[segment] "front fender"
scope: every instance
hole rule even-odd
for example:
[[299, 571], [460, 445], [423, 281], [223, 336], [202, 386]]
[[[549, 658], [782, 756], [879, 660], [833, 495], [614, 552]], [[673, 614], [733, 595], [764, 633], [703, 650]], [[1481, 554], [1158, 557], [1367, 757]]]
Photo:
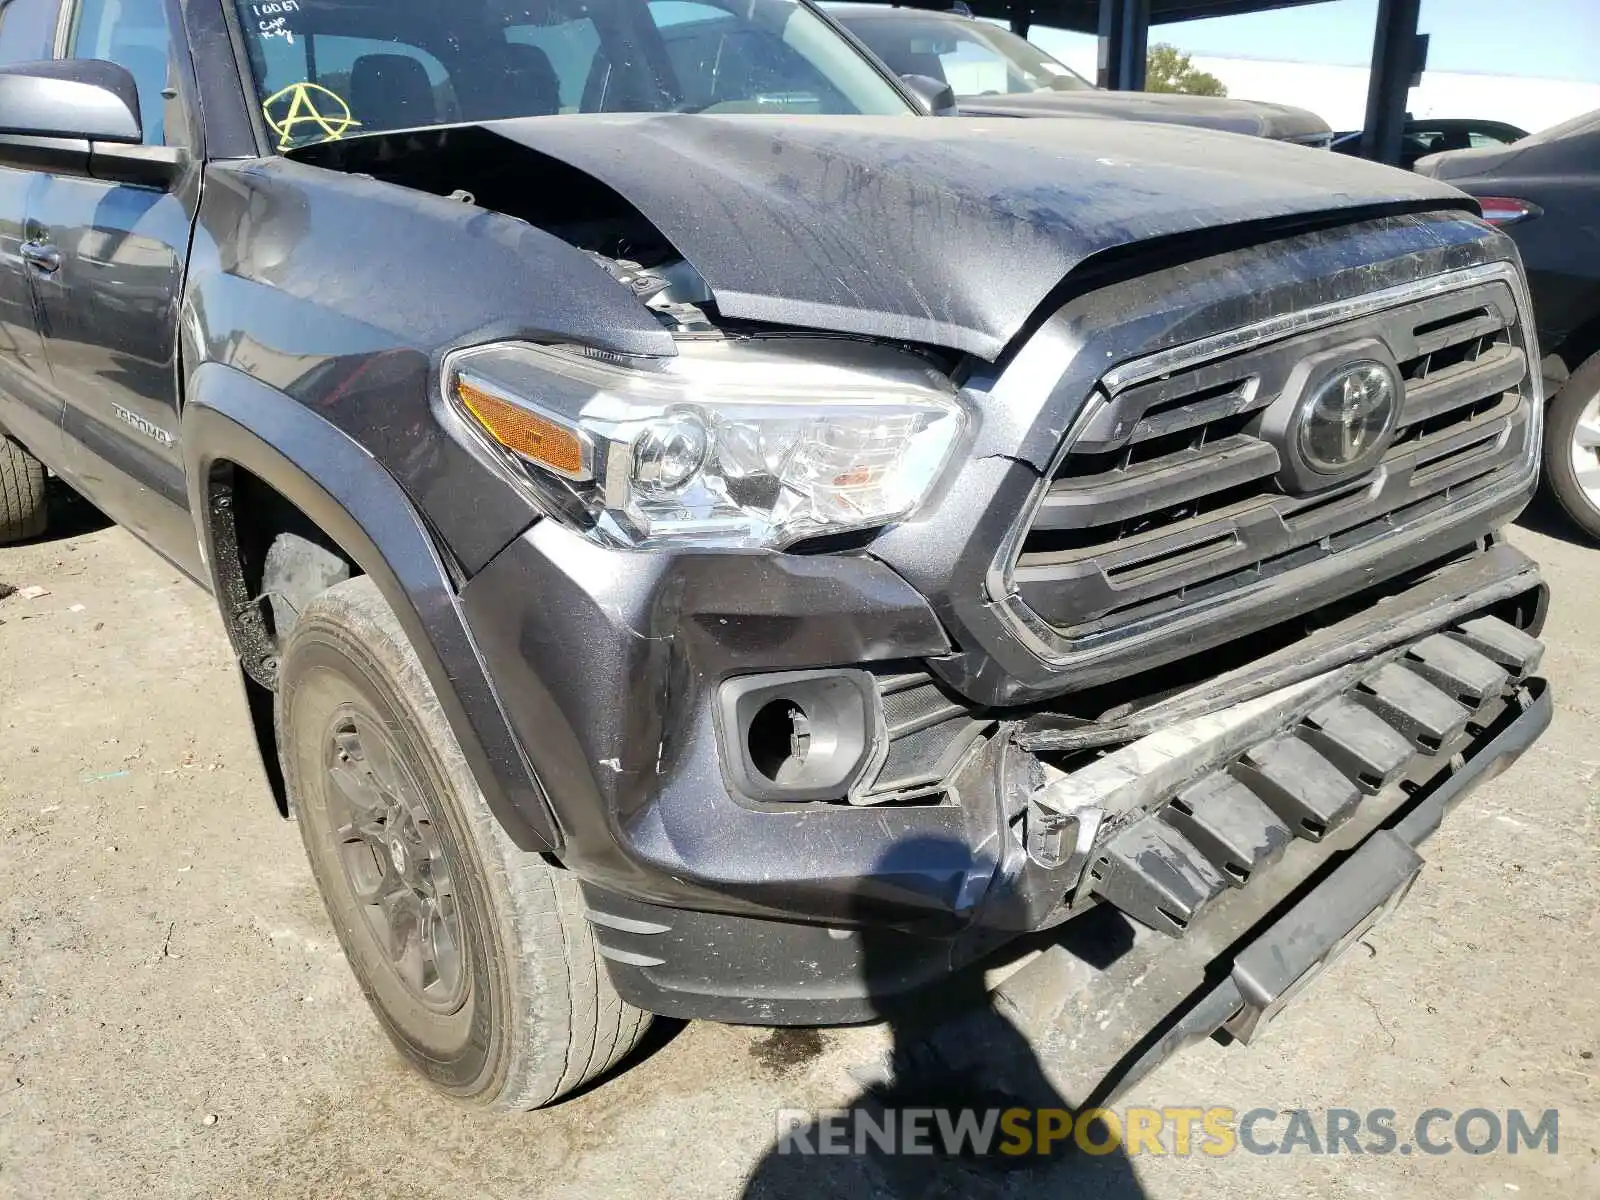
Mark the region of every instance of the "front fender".
[[539, 517], [525, 486], [453, 426], [439, 387], [439, 364], [454, 349], [501, 340], [571, 342], [624, 354], [672, 355], [674, 340], [637, 298], [576, 247], [511, 217], [391, 184], [276, 158], [209, 165], [183, 294], [183, 364], [224, 363], [288, 395], [352, 437], [404, 489], [450, 556], [472, 576]]
[[469, 766], [490, 807], [514, 842], [527, 851], [554, 851], [562, 842], [547, 800], [509, 726], [464, 619], [457, 592], [426, 526], [395, 479], [347, 434], [293, 398], [233, 368], [215, 362], [202, 364], [192, 373], [181, 427], [190, 502], [207, 570], [235, 650], [250, 671], [269, 651], [241, 617], [253, 606], [237, 572], [227, 468], [228, 463], [251, 472], [284, 497], [334, 541], [375, 582], [396, 615], [424, 667]]

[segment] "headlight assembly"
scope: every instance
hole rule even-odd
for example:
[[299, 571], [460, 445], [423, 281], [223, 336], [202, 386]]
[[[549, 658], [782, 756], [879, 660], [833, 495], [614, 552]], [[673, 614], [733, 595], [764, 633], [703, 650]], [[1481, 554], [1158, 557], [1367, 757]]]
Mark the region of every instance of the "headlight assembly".
[[918, 359], [888, 347], [841, 340], [789, 338], [739, 341], [683, 341], [675, 358], [655, 360], [617, 360], [569, 347], [501, 343], [458, 353], [445, 364], [446, 398], [496, 445], [513, 454], [532, 483], [554, 501], [553, 508], [600, 542], [642, 547], [676, 544], [778, 548], [815, 535], [873, 528], [911, 515], [931, 491], [960, 438], [966, 419], [948, 379]]

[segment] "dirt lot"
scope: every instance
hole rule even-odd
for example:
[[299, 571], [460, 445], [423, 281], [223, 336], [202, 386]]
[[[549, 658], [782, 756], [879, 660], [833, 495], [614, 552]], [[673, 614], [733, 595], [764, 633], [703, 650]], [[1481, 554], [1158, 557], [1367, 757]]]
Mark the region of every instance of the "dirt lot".
[[1518, 1197], [1600, 1195], [1600, 807], [1595, 798], [1600, 759], [1600, 552], [1568, 543], [1561, 528], [1517, 530], [1516, 540], [1545, 563], [1556, 594], [1547, 636], [1559, 707], [1553, 730], [1509, 775], [1468, 800], [1425, 851], [1430, 863], [1408, 902], [1248, 1048], [1194, 1047], [1157, 1072], [1126, 1103], [1282, 1109], [1393, 1108], [1404, 1126], [1425, 1108], [1560, 1109], [1558, 1154], [1163, 1157], [1087, 1159], [1001, 1175], [928, 1161], [772, 1159], [776, 1109], [850, 1104], [888, 1044], [882, 1029], [789, 1034], [706, 1025], [664, 1031], [631, 1070], [548, 1112], [493, 1119], [436, 1100], [406, 1075], [361, 1002], [313, 889], [295, 830], [276, 816], [258, 770], [225, 641], [210, 600], [128, 536], [69, 504], [69, 535], [0, 552], [0, 581], [50, 590], [48, 596], [0, 600], [0, 928], [0, 1195], [22, 1197], [393, 1197], [962, 1195]]

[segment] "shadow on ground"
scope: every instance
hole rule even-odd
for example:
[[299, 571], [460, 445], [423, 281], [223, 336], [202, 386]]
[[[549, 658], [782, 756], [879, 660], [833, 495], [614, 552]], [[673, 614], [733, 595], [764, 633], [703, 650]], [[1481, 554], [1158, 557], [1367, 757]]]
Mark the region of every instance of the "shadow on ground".
[[1600, 545], [1579, 527], [1542, 488], [1539, 493], [1515, 523], [1519, 526], [1539, 534], [1559, 540], [1583, 549], [1600, 550]]
[[[1052, 1086], [1027, 1039], [996, 1006], [979, 971], [961, 972], [939, 986], [936, 999], [906, 998], [878, 992], [872, 981], [893, 979], [903, 967], [903, 944], [864, 919], [861, 926], [866, 979], [876, 1007], [892, 1029], [893, 1049], [881, 1080], [866, 1084], [844, 1113], [816, 1114], [779, 1137], [748, 1178], [744, 1200], [813, 1200], [818, 1197], [859, 1196], [910, 1198], [1042, 1195], [1104, 1200], [1136, 1200], [1146, 1196], [1121, 1148], [1094, 1155], [1077, 1150], [1070, 1135], [1039, 1154], [1036, 1136], [1044, 1112], [1065, 1119], [1072, 1105]], [[911, 874], [917, 861], [950, 860], [937, 838], [918, 838], [894, 846], [880, 865], [879, 879]], [[958, 1129], [964, 1115], [974, 1131], [990, 1121], [993, 1136], [948, 1143], [941, 1129]], [[929, 1134], [915, 1140], [928, 1148], [922, 1153], [907, 1153], [906, 1120], [917, 1116]], [[898, 1136], [897, 1149], [886, 1149], [882, 1132], [893, 1129]], [[1107, 1130], [1099, 1128], [1089, 1142], [1102, 1149], [1107, 1143]], [[830, 1142], [835, 1152], [819, 1152]]]
[[46, 533], [29, 544], [37, 544], [60, 541], [95, 532], [110, 526], [112, 522], [88, 501], [60, 480], [51, 475], [47, 483], [48, 523]]

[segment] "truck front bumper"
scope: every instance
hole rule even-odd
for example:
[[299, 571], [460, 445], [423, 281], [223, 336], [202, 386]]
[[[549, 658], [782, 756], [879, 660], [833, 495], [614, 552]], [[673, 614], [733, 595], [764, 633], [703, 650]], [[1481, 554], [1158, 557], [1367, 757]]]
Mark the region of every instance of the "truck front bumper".
[[[506, 714], [548, 795], [564, 838], [560, 860], [583, 881], [590, 921], [618, 991], [638, 1006], [664, 1015], [771, 1024], [829, 1024], [876, 1019], [960, 969], [997, 964], [1122, 920], [1117, 945], [1092, 947], [1087, 961], [1115, 963], [1131, 928], [1160, 945], [1228, 950], [1240, 934], [1217, 931], [1247, 913], [1244, 928], [1292, 904], [1311, 878], [1447, 785], [1458, 795], [1489, 774], [1485, 745], [1502, 761], [1533, 740], [1549, 716], [1535, 642], [1513, 626], [1538, 627], [1545, 592], [1531, 563], [1504, 544], [1465, 556], [1279, 654], [1262, 658], [1116, 721], [1056, 721], [1048, 711], [983, 710], [981, 732], [939, 793], [880, 802], [767, 803], [743, 794], [728, 768], [718, 700], [726, 683], [757, 673], [835, 669], [891, 671], [950, 651], [941, 628], [916, 592], [868, 556], [629, 556], [626, 561], [544, 521], [471, 581], [461, 599]], [[1309, 768], [1315, 787], [1295, 782]]]
[[[1133, 786], [1173, 770], [1172, 744], [1186, 741], [1212, 762], [1209, 768], [1183, 769], [1156, 787], [1158, 802], [1127, 811], [1119, 830], [1102, 830], [1052, 868], [1032, 858], [1006, 865], [974, 925], [949, 938], [919, 938], [880, 928], [828, 928], [663, 910], [592, 890], [590, 913], [619, 991], [654, 1012], [738, 1022], [818, 1024], [891, 1017], [953, 970], [987, 966], [1005, 979], [1000, 994], [1041, 1047], [1070, 1039], [1069, 1061], [1088, 1078], [1143, 1072], [1177, 1046], [1221, 1028], [1244, 1041], [1313, 975], [1402, 896], [1422, 864], [1414, 850], [1466, 794], [1503, 771], [1545, 730], [1552, 715], [1548, 682], [1526, 675], [1480, 705], [1471, 722], [1434, 753], [1415, 749], [1375, 794], [1357, 795], [1349, 809], [1312, 818], [1323, 831], [1291, 835], [1281, 814], [1299, 810], [1305, 797], [1330, 797], [1328, 778], [1282, 776], [1269, 807], [1253, 799], [1273, 786], [1251, 761], [1271, 767], [1274, 748], [1310, 732], [1317, 716], [1345, 713], [1365, 684], [1354, 684], [1309, 708], [1269, 696], [1247, 717], [1256, 739], [1242, 754], [1230, 741], [1244, 726], [1227, 725], [1219, 744], [1197, 748], [1187, 728], [1152, 736], [1125, 749], [1151, 767]], [[1052, 899], [1057, 907], [1037, 931], [1019, 937], [1017, 915]], [[1030, 797], [1035, 806], [1060, 800], [1046, 786]], [[1251, 789], [1231, 791], [1243, 776]], [[1105, 1036], [1080, 1038], [1087, 1027]]]
[[[1077, 1107], [1107, 1103], [1184, 1045], [1215, 1035], [1244, 1043], [1404, 896], [1424, 864], [1417, 850], [1465, 795], [1504, 772], [1543, 732], [1552, 720], [1553, 696], [1545, 680], [1529, 680], [1497, 719], [1420, 787], [1405, 790], [1397, 802], [1374, 804], [1320, 844], [1298, 842], [1252, 886], [1230, 892], [1176, 941], [1106, 910], [1094, 928], [1067, 928], [999, 986], [997, 1004], [1030, 1043], [1058, 1093]], [[968, 1051], [959, 1020], [933, 1034], [946, 1061], [958, 1063]]]

